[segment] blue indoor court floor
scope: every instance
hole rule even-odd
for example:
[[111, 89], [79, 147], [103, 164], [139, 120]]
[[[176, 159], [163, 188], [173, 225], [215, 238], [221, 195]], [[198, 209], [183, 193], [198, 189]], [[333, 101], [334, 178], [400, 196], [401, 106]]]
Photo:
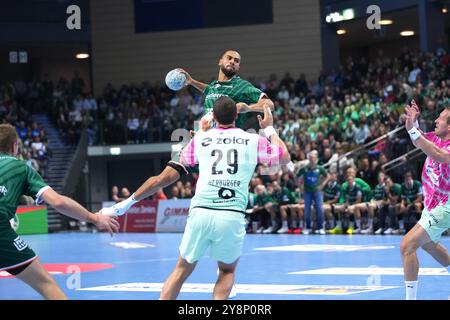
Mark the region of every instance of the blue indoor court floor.
[[[316, 300], [333, 299], [391, 300], [404, 299], [405, 292], [399, 246], [402, 236], [324, 235], [259, 235], [251, 234], [246, 236], [243, 254], [239, 263], [236, 276], [237, 290], [236, 299], [279, 300], [312, 299]], [[112, 237], [103, 233], [59, 233], [55, 234], [23, 236], [70, 299], [94, 300], [109, 299], [147, 299], [151, 300], [158, 299], [162, 284], [175, 265], [182, 234], [135, 233], [117, 234]], [[450, 274], [422, 250], [418, 250], [420, 265], [418, 299], [446, 300], [450, 298]], [[184, 286], [178, 298], [189, 300], [210, 299], [216, 276], [215, 262], [206, 254]], [[6, 272], [0, 272], [0, 299], [41, 299], [39, 295], [18, 280], [10, 277]], [[446, 248], [450, 248], [450, 237], [446, 236], [440, 241]]]

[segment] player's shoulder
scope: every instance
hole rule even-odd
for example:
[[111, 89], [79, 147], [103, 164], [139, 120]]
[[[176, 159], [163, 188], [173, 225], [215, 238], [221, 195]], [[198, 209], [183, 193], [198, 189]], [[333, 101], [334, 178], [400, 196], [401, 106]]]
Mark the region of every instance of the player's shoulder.
[[234, 80], [235, 81], [241, 85], [242, 85], [248, 86], [255, 87], [252, 83], [238, 76], [236, 76]]

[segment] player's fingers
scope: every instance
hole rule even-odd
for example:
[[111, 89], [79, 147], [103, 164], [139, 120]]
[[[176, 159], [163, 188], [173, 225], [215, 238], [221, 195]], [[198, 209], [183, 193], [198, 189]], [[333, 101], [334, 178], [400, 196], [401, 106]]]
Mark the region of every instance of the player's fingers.
[[110, 226], [113, 232], [113, 233], [117, 233], [118, 231], [120, 226], [117, 224], [111, 223], [111, 224]]
[[260, 128], [263, 128], [264, 127], [263, 122], [263, 118], [259, 115], [257, 115], [257, 117], [259, 124]]

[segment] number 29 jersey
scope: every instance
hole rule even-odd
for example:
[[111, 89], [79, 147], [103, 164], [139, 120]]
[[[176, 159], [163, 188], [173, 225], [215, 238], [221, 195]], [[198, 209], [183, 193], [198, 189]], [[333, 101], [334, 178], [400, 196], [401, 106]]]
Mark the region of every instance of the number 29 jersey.
[[191, 208], [197, 207], [215, 210], [223, 210], [244, 212], [248, 201], [248, 186], [258, 162], [267, 166], [273, 166], [279, 164], [282, 152], [281, 148], [272, 144], [265, 138], [256, 134], [249, 133], [237, 128], [214, 128], [205, 132], [199, 131], [181, 153], [180, 161], [187, 166], [199, 165], [199, 178], [197, 182], [195, 195], [191, 201]]

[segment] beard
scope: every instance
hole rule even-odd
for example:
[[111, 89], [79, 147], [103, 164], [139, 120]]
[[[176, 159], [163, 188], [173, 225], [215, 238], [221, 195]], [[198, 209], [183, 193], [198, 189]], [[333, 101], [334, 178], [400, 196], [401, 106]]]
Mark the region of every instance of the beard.
[[222, 72], [227, 78], [231, 78], [236, 75], [236, 71], [232, 70], [229, 70], [227, 69], [223, 66], [221, 66], [220, 69]]

